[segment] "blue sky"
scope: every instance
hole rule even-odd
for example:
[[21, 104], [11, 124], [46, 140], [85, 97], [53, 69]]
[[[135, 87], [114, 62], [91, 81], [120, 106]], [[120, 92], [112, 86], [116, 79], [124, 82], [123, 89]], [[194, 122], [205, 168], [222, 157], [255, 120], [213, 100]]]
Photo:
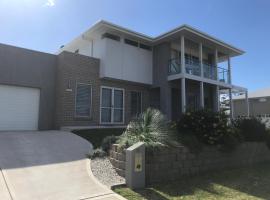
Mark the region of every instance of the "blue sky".
[[100, 19], [104, 19], [139, 32], [153, 36], [160, 34], [182, 24], [188, 24], [210, 34], [246, 51], [244, 55], [232, 59], [232, 76], [234, 84], [246, 87], [252, 90], [261, 88], [270, 87], [270, 50], [270, 0], [157, 0], [58, 0], [0, 0], [0, 43], [4, 43], [46, 52], [53, 53], [63, 44], [65, 44], [81, 33], [88, 29], [91, 25]]

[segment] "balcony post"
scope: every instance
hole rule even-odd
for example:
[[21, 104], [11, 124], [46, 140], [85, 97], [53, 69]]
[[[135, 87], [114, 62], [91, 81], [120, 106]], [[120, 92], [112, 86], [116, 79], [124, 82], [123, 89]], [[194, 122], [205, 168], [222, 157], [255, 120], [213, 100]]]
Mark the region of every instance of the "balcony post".
[[201, 80], [200, 85], [200, 105], [201, 109], [204, 109], [204, 84]]
[[228, 54], [228, 83], [231, 84], [231, 66], [230, 57]]
[[186, 111], [186, 84], [185, 80], [186, 82], [185, 78], [182, 78], [181, 81], [181, 109], [182, 113], [185, 113]]
[[185, 39], [183, 35], [181, 37], [181, 73], [184, 74], [185, 74]]
[[204, 77], [203, 64], [203, 47], [201, 42], [199, 45], [199, 59], [200, 63], [201, 77]]
[[232, 89], [229, 89], [229, 94], [230, 108], [230, 118], [233, 119], [234, 115], [233, 106], [232, 93]]
[[248, 91], [246, 91], [245, 94], [246, 108], [247, 113], [247, 117], [251, 116], [250, 115], [249, 104]]
[[216, 76], [216, 80], [218, 80], [218, 74], [219, 76], [218, 67], [218, 51], [219, 50], [215, 49], [215, 62]]
[[219, 91], [219, 87], [217, 84], [216, 89], [216, 111], [219, 112], [220, 110], [220, 96]]

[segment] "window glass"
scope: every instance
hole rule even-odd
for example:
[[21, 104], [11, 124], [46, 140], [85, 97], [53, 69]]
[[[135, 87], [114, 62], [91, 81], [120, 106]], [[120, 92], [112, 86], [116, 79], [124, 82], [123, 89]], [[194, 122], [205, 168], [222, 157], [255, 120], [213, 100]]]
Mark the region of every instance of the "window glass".
[[148, 45], [141, 43], [140, 44], [140, 48], [150, 51], [152, 50], [152, 47]]
[[91, 103], [91, 85], [85, 84], [77, 84], [76, 93], [76, 116], [83, 117], [90, 117]]
[[114, 90], [114, 108], [123, 108], [123, 91], [121, 90]]
[[111, 107], [112, 105], [112, 91], [111, 89], [103, 88], [102, 89], [102, 107]]
[[101, 122], [110, 123], [111, 121], [111, 108], [102, 108], [101, 111]]
[[123, 109], [114, 109], [114, 122], [123, 122]]
[[125, 38], [125, 43], [132, 46], [138, 47], [138, 42], [132, 40], [126, 39]]
[[112, 34], [108, 33], [104, 33], [102, 36], [102, 38], [108, 38], [116, 41], [120, 41], [120, 36], [119, 36]]

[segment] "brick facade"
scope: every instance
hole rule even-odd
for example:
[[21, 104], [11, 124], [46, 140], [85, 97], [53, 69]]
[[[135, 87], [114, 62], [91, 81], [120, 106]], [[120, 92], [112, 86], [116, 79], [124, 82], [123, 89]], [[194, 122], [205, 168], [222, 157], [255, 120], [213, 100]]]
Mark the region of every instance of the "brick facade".
[[[125, 117], [124, 124], [126, 124], [130, 121], [131, 117], [131, 106], [130, 91], [138, 91], [142, 92], [142, 104], [143, 110], [149, 106], [149, 86], [127, 82], [114, 80], [102, 79], [99, 78], [99, 59], [97, 59], [77, 54], [67, 52], [63, 52], [58, 56], [56, 86], [57, 84], [56, 93], [56, 127], [59, 128], [63, 126], [100, 126], [100, 90], [101, 86], [115, 87], [124, 89], [125, 94], [124, 97], [124, 115]], [[92, 102], [91, 117], [87, 118], [79, 118], [75, 117], [75, 103], [76, 87], [76, 83], [84, 83], [91, 84], [92, 88]]]
[[[270, 161], [270, 151], [264, 143], [246, 142], [237, 147], [236, 151], [230, 152], [221, 152], [213, 147], [205, 147], [202, 152], [195, 154], [191, 153], [186, 147], [172, 148], [146, 149], [145, 157], [146, 161], [146, 181], [147, 185], [159, 182], [165, 182], [177, 180], [184, 176], [190, 176], [205, 172], [240, 167], [250, 165], [261, 162]], [[113, 145], [110, 154], [110, 161], [116, 169], [120, 176], [124, 176], [125, 172], [125, 158], [125, 150], [121, 150], [117, 145]]]

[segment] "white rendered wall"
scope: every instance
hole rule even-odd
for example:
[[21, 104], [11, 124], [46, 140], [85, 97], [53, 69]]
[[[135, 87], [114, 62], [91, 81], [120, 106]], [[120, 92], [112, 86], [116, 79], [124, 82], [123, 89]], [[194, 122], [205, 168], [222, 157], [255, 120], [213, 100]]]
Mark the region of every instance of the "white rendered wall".
[[123, 41], [119, 42], [109, 39], [103, 39], [105, 42], [105, 57], [101, 59], [103, 59], [103, 65], [101, 65], [102, 71], [101, 76], [115, 78], [130, 81], [148, 84], [152, 84], [152, 51], [145, 50], [143, 49], [126, 44]]
[[121, 41], [113, 41], [115, 40], [105, 38], [101, 39], [101, 33], [100, 36], [96, 37], [92, 40], [83, 39], [81, 36], [61, 49], [58, 53], [65, 51], [74, 52], [79, 48], [79, 54], [94, 57], [100, 59], [100, 77], [106, 77], [135, 82], [147, 84], [152, 84], [152, 51], [150, 51], [129, 45], [128, 45], [123, 42], [123, 38], [121, 38]]
[[58, 54], [64, 51], [73, 52], [73, 53], [77, 50], [79, 50], [79, 54], [87, 56], [93, 56], [92, 51], [92, 40], [83, 39], [81, 35], [80, 37], [76, 38], [76, 39], [59, 50]]

